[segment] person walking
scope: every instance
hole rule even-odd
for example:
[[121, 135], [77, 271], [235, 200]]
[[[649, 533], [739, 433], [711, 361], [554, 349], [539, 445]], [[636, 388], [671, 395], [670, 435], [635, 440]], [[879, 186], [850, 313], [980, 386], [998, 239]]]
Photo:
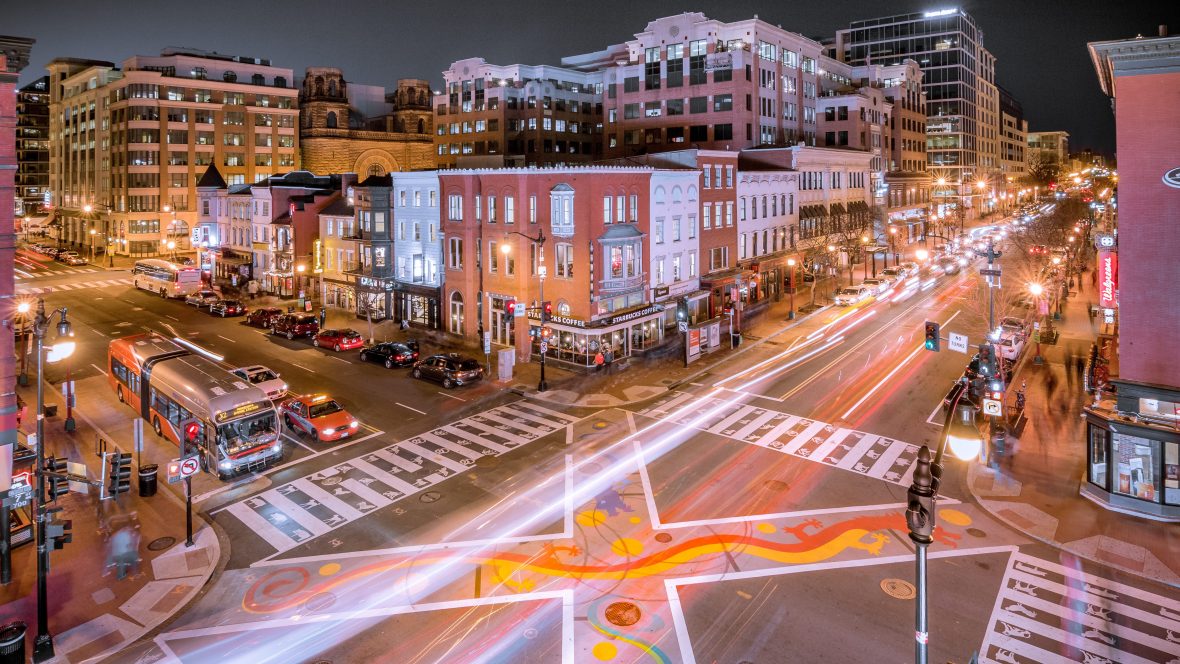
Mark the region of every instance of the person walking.
[[611, 371], [611, 367], [614, 357], [614, 353], [612, 347], [608, 345], [605, 351], [604, 356], [604, 364], [606, 373], [609, 374]]
[[601, 347], [594, 357], [595, 370], [600, 373], [602, 369], [605, 362], [605, 356]]

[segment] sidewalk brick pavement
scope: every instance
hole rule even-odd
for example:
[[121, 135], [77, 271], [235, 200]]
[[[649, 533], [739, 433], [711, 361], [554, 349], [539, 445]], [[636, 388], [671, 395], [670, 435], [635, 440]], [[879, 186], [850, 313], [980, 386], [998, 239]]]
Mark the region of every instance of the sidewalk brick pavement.
[[1015, 452], [1002, 460], [998, 471], [976, 464], [969, 471], [968, 484], [973, 495], [983, 507], [1015, 529], [1072, 554], [1180, 588], [1180, 527], [1105, 509], [1080, 494], [1081, 482], [1085, 482], [1087, 449], [1082, 408], [1089, 399], [1071, 362], [1072, 356], [1085, 355], [1098, 333], [1100, 324], [1088, 315], [1088, 305], [1097, 299], [1088, 274], [1083, 274], [1063, 308], [1062, 320], [1054, 322], [1061, 335], [1055, 345], [1041, 345], [1044, 364], [1033, 364], [1031, 347], [1010, 384], [1027, 381], [1026, 410], [1028, 421], [1015, 445]]

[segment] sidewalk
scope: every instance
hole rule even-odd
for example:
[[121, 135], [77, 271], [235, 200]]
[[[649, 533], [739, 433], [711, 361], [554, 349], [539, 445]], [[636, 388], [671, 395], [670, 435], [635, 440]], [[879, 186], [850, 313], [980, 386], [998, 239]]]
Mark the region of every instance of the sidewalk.
[[1086, 481], [1087, 448], [1082, 406], [1092, 398], [1083, 392], [1080, 376], [1066, 362], [1074, 355], [1086, 354], [1101, 325], [1088, 315], [1087, 306], [1097, 298], [1087, 272], [1063, 307], [1062, 320], [1054, 322], [1061, 335], [1055, 345], [1041, 345], [1042, 365], [1033, 364], [1034, 348], [1030, 348], [1009, 385], [1027, 380], [1026, 406], [1027, 422], [1012, 454], [1005, 458], [997, 471], [975, 463], [968, 472], [968, 486], [975, 499], [994, 516], [1027, 535], [1081, 557], [1180, 588], [1180, 528], [1106, 509], [1079, 494], [1080, 483]]
[[[48, 582], [49, 630], [54, 636], [56, 662], [97, 661], [156, 628], [186, 606], [206, 583], [219, 563], [220, 547], [215, 531], [194, 515], [194, 547], [185, 547], [185, 511], [183, 501], [167, 487], [164, 469], [159, 469], [160, 488], [155, 496], [143, 498], [138, 495], [138, 479], [133, 476], [131, 493], [121, 494], [117, 500], [98, 501], [98, 489], [92, 486], [87, 494], [70, 492], [49, 505], [63, 508], [58, 518], [72, 520], [73, 541], [51, 554]], [[75, 408], [76, 432], [64, 432], [65, 406], [56, 387], [46, 385], [47, 405], [57, 404], [58, 414], [45, 420], [46, 454], [86, 464], [89, 478], [101, 477], [101, 459], [95, 455], [96, 430], [84, 413]], [[31, 657], [36, 627], [36, 543], [28, 543], [12, 551], [13, 581], [0, 589], [0, 625], [17, 619], [27, 623], [26, 652]], [[128, 526], [128, 533], [137, 533], [139, 562], [123, 580], [107, 565], [110, 550], [109, 533]], [[30, 406], [21, 429], [34, 431], [35, 387], [18, 388], [18, 393]], [[123, 451], [132, 451], [132, 440], [111, 441]], [[101, 530], [104, 523], [110, 525], [107, 534]]]
[[[772, 302], [756, 320], [743, 326], [741, 345], [731, 349], [726, 341], [722, 341], [722, 348], [685, 367], [681, 353], [661, 354], [657, 357], [628, 357], [626, 368], [614, 368], [609, 372], [579, 373], [547, 365], [547, 381], [549, 389], [541, 394], [536, 388], [539, 381], [539, 363], [533, 362], [516, 366], [513, 380], [509, 384], [513, 391], [533, 399], [558, 405], [600, 408], [621, 406], [650, 399], [710, 372], [717, 366], [756, 348], [828, 308], [827, 299], [817, 296], [817, 308], [804, 315], [798, 309], [811, 303], [811, 288], [800, 288], [795, 298], [796, 314], [794, 320], [787, 320], [791, 303], [788, 295], [777, 302]], [[826, 279], [820, 286], [822, 292], [834, 283]], [[727, 337], [727, 329], [723, 324], [722, 338]]]

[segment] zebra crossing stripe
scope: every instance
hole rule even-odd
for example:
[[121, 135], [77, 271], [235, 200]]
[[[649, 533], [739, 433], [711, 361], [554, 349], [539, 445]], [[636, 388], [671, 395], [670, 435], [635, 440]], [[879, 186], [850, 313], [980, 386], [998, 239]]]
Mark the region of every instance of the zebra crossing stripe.
[[274, 527], [268, 519], [249, 507], [244, 501], [230, 505], [228, 511], [241, 521], [249, 531], [255, 533], [278, 551], [285, 551], [295, 545], [294, 541], [280, 530]]
[[550, 427], [553, 427], [555, 423], [540, 416], [517, 408], [508, 409], [506, 406], [495, 409], [508, 415], [524, 419]]
[[848, 429], [839, 428], [810, 455], [813, 459], [825, 463], [828, 456], [843, 440], [850, 432]]
[[440, 428], [440, 430], [465, 439], [475, 442], [484, 447], [491, 450], [497, 454], [501, 454], [508, 451], [509, 449], [476, 434], [467, 431], [461, 430], [451, 425], [447, 425]]
[[276, 490], [269, 490], [264, 495], [266, 500], [275, 508], [307, 530], [314, 536], [318, 536], [330, 531], [331, 527]]
[[575, 416], [560, 412], [532, 402], [521, 401], [509, 405], [514, 409], [527, 408], [539, 413], [543, 413], [562, 420], [568, 423], [578, 422], [579, 418]]
[[760, 409], [748, 405], [744, 405], [735, 412], [726, 417], [707, 429], [710, 433], [721, 434], [727, 430], [735, 423], [746, 417], [749, 414]]
[[304, 494], [340, 515], [347, 521], [352, 521], [364, 514], [309, 480], [305, 477], [295, 480], [291, 484]]
[[528, 432], [537, 436], [542, 436], [550, 433], [552, 429], [546, 430], [542, 430], [538, 428], [526, 425], [506, 418], [497, 413], [493, 410], [482, 414], [481, 417], [498, 422], [504, 425]]
[[[880, 437], [874, 434], [865, 433], [851, 450], [848, 451], [835, 467], [846, 470], [852, 470], [854, 466], [858, 463], [865, 453], [869, 451], [875, 444]], [[837, 432], [846, 431], [851, 432], [850, 430], [842, 429], [838, 429]]]
[[[362, 459], [358, 458], [347, 462], [358, 470], [372, 477], [384, 484], [406, 496], [419, 492], [420, 488]], [[383, 456], [380, 458], [387, 458]]]
[[788, 416], [785, 420], [777, 425], [765, 435], [758, 438], [754, 443], [759, 446], [766, 447], [771, 443], [776, 441], [784, 433], [798, 424], [803, 419], [797, 416]]
[[473, 461], [480, 459], [483, 455], [477, 451], [469, 449], [469, 448], [436, 435], [430, 432], [426, 432], [418, 436], [425, 440]]
[[[1013, 602], [1017, 605], [1055, 616], [1059, 625], [1062, 621], [1070, 621], [1094, 629], [1100, 630], [1116, 638], [1116, 642], [1124, 640], [1145, 645], [1164, 652], [1178, 645], [1129, 627], [1064, 607], [1056, 603], [1046, 601], [1037, 597], [1013, 594], [1005, 594], [1010, 604], [1002, 610], [1000, 619], [1013, 625], [1015, 620], [1023, 620], [1029, 616], [1020, 616], [1013, 612]], [[1158, 617], [1134, 608], [1121, 605], [1116, 609], [1119, 614], [1128, 616], [1144, 622], [1155, 623]], [[1038, 586], [1053, 590], [1052, 584], [1041, 582]], [[1079, 647], [1081, 643], [1090, 644], [1090, 641], [1080, 640], [1074, 646]], [[1120, 655], [1120, 661], [1133, 661], [1125, 659], [1126, 655]], [[1138, 612], [1139, 616], [1131, 615], [1130, 611]], [[1075, 590], [1070, 594], [1075, 596], [1079, 593]]]
[[[1031, 585], [1035, 585], [1061, 596], [1093, 604], [1109, 601], [1102, 597], [1091, 595], [1075, 588], [1068, 587], [1059, 583], [1031, 575], [1014, 569], [1009, 576], [1013, 579]], [[1148, 613], [1135, 607], [1119, 604], [1118, 613], [1140, 621], [1158, 625], [1170, 630], [1180, 630], [1180, 621]], [[1165, 605], [1166, 599], [1133, 589], [1138, 594], [1144, 595], [1139, 598], [1154, 604]], [[1101, 579], [1106, 584], [1111, 583]], [[1017, 595], [1023, 599], [1024, 595]]]
[[433, 452], [408, 441], [404, 441], [398, 444], [401, 449], [431, 461], [449, 470], [457, 473], [466, 471], [469, 467], [455, 461], [436, 452]]
[[387, 449], [380, 449], [375, 451], [371, 454], [376, 456], [408, 472], [418, 472], [422, 467], [414, 463]]
[[373, 505], [374, 510], [384, 507], [392, 503], [390, 499], [368, 487], [364, 482], [356, 479], [349, 478], [342, 481], [340, 486], [355, 494], [363, 500]]
[[813, 421], [802, 431], [801, 431], [783, 448], [786, 453], [794, 455], [801, 447], [809, 442], [818, 433], [828, 425], [826, 423], [818, 421]]
[[464, 425], [479, 429], [491, 435], [497, 435], [505, 438], [517, 445], [527, 443], [529, 439], [501, 429], [498, 429], [472, 419], [464, 420]]
[[771, 410], [766, 410], [752, 420], [752, 422], [736, 432], [733, 436], [738, 439], [745, 440], [749, 436], [759, 429], [769, 421], [779, 414]]
[[866, 474], [872, 477], [880, 479], [887, 473], [908, 444], [895, 441], [886, 450], [876, 461]]
[[667, 413], [673, 410], [683, 403], [693, 398], [692, 393], [682, 393], [682, 394], [654, 407], [650, 410], [649, 414], [654, 414]]

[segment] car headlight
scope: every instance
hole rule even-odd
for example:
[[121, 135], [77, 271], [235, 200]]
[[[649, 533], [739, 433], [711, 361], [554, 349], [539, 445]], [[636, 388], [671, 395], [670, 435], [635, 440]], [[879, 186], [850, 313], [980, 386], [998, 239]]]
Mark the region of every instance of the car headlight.
[[282, 445], [281, 441], [276, 441], [272, 446], [272, 450], [276, 452], [277, 452], [281, 451], [282, 447]]
[[356, 428], [359, 426], [359, 422], [355, 420], [351, 420], [353, 421], [350, 421], [349, 426], [351, 428]]
[[289, 389], [289, 385], [285, 383], [281, 383], [281, 390], [285, 392]]
[[222, 460], [218, 465], [219, 469], [226, 470], [232, 468], [232, 463], [228, 460]]
[[335, 433], [337, 429], [333, 428], [326, 428], [320, 432], [324, 435], [331, 435]]

